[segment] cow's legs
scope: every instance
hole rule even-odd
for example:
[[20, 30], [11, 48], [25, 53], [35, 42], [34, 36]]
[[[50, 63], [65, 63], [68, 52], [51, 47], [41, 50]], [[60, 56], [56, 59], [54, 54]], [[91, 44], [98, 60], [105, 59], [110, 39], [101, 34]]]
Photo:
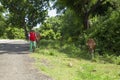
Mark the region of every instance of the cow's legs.
[[95, 50], [91, 49], [90, 48], [91, 58], [94, 59], [94, 51]]

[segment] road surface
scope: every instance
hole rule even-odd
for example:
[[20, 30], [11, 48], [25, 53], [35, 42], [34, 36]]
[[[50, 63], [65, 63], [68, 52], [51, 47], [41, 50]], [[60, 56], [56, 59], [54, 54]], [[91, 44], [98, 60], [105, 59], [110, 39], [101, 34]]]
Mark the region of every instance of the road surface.
[[52, 80], [51, 78], [43, 74], [35, 68], [34, 64], [33, 66], [34, 60], [28, 56], [30, 55], [28, 42], [23, 40], [0, 40], [0, 80]]

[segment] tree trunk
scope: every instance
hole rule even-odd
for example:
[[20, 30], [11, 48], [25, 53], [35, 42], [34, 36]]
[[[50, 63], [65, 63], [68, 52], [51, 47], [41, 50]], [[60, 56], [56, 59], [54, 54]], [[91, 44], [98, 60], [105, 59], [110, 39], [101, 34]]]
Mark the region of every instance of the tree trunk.
[[83, 22], [84, 24], [84, 28], [85, 30], [89, 29], [90, 26], [89, 21], [89, 14], [87, 13], [85, 13], [83, 20], [84, 18]]
[[84, 15], [84, 19], [83, 17], [84, 20], [83, 22], [84, 24], [84, 29], [86, 30], [90, 28], [89, 17], [92, 12], [100, 5], [106, 0], [99, 0], [95, 3], [97, 4], [94, 4], [88, 12], [87, 9]]
[[24, 31], [25, 39], [28, 40], [28, 33], [26, 25], [24, 21], [23, 20], [22, 24]]
[[24, 28], [25, 39], [28, 40], [28, 32], [26, 26], [25, 25], [23, 26]]

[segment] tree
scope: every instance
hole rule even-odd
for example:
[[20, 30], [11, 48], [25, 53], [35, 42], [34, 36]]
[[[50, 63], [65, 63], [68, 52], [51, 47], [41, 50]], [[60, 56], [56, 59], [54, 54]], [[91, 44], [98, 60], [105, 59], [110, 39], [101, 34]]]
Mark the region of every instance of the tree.
[[4, 9], [2, 5], [0, 5], [0, 37], [3, 36], [5, 30], [6, 22], [5, 24], [5, 19], [2, 13], [4, 12]]
[[78, 18], [73, 10], [67, 9], [64, 14], [64, 15], [61, 16], [62, 20], [62, 25], [61, 23], [62, 27], [61, 31], [62, 37], [64, 37], [65, 40], [75, 42], [77, 41], [80, 35], [83, 31], [82, 32], [83, 27], [79, 27], [83, 25], [82, 24], [80, 18]]
[[[90, 26], [89, 27], [90, 23], [89, 25], [89, 19], [91, 15], [92, 14], [96, 12], [93, 12], [97, 9], [99, 9], [97, 8], [104, 5], [105, 6], [105, 5], [110, 6], [112, 5], [108, 5], [108, 1], [110, 4], [109, 0], [57, 0], [54, 6], [55, 7], [59, 10], [63, 9], [62, 10], [62, 11], [66, 10], [68, 8], [72, 9], [74, 12], [75, 10], [75, 12], [78, 16], [80, 19], [81, 17], [84, 27], [85, 30], [89, 28]], [[102, 12], [106, 10], [109, 8], [108, 7], [104, 7], [102, 8], [107, 8], [107, 9], [101, 9], [104, 10], [100, 12]]]
[[62, 25], [61, 21], [61, 17], [57, 16], [55, 17], [51, 17], [47, 18], [45, 22], [40, 26], [40, 29], [39, 29], [42, 36], [43, 37], [46, 39], [52, 39], [57, 40], [55, 39], [60, 39], [61, 35], [61, 23]]
[[18, 26], [24, 29], [25, 35], [27, 39], [27, 35], [28, 31], [27, 29], [31, 29], [32, 27], [37, 25], [39, 23], [43, 22], [43, 21], [45, 18], [47, 14], [47, 10], [49, 5], [48, 1], [50, 0], [2, 0], [0, 1], [4, 7], [5, 8], [7, 9], [9, 14], [8, 17], [8, 23], [10, 23], [15, 26]]

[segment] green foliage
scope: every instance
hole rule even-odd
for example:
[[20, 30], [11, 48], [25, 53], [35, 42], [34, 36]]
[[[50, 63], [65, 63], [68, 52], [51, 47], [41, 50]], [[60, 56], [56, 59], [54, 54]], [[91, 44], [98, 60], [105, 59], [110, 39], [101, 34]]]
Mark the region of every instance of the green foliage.
[[12, 29], [12, 27], [8, 27], [5, 32], [3, 38], [14, 39], [24, 39], [25, 38], [24, 34], [24, 30], [20, 28], [13, 27]]
[[108, 12], [109, 14], [105, 16], [100, 18], [100, 16], [96, 22], [94, 22], [93, 26], [94, 26], [88, 33], [90, 32], [89, 36], [92, 37], [96, 38], [97, 43], [97, 47], [103, 51], [109, 51], [114, 53], [118, 55], [119, 55], [120, 47], [120, 39], [119, 34], [120, 36], [120, 30], [119, 25], [120, 27], [120, 22], [119, 18], [120, 20], [120, 14], [119, 16], [120, 12], [118, 11], [113, 11], [111, 12], [112, 11]]
[[0, 37], [3, 36], [6, 26], [5, 18], [4, 18], [3, 14], [4, 10], [2, 5], [0, 5]]
[[28, 30], [26, 29], [30, 29], [35, 26], [39, 23], [42, 23], [45, 19], [45, 18], [47, 15], [47, 10], [49, 6], [49, 2], [48, 1], [50, 0], [0, 0], [0, 2], [3, 6], [6, 10], [7, 9], [6, 13], [7, 13], [6, 17], [7, 21], [8, 22], [6, 23], [11, 25], [12, 23], [12, 26], [17, 26], [19, 28], [23, 28], [25, 32], [26, 39], [28, 39]]
[[[56, 56], [60, 55], [55, 51], [60, 51], [58, 52], [63, 53], [70, 57], [86, 59], [87, 60], [91, 60], [91, 54], [90, 56], [89, 52], [85, 51], [85, 48], [82, 49], [75, 45], [76, 44], [71, 43], [67, 44], [68, 43], [61, 42], [63, 43], [62, 46], [60, 41], [48, 40], [46, 40], [42, 39], [39, 45], [40, 45], [40, 48], [36, 49], [36, 52], [39, 53], [46, 55]], [[99, 52], [95, 52], [95, 60], [94, 58], [95, 62], [104, 63], [111, 63], [118, 64], [119, 66], [120, 60], [120, 56], [117, 56], [113, 54], [114, 55], [108, 55], [113, 53], [106, 52], [102, 53], [105, 55], [102, 56], [97, 53]], [[44, 50], [41, 50], [42, 49]]]
[[[58, 11], [60, 10], [64, 12], [65, 10], [70, 9], [74, 11], [77, 16], [77, 17], [81, 19], [82, 23], [84, 26], [84, 28], [85, 30], [89, 28], [89, 18], [93, 16], [90, 15], [95, 14], [93, 15], [98, 14], [99, 15], [100, 14], [104, 14], [109, 8], [110, 7], [113, 5], [109, 2], [111, 1], [105, 0], [71, 0], [73, 1], [67, 0], [57, 0], [54, 6], [55, 7], [56, 7]], [[108, 3], [110, 4], [107, 4]]]
[[25, 25], [30, 27], [30, 28], [37, 25], [37, 23], [39, 23], [43, 21], [47, 14], [47, 11], [46, 11], [49, 5], [48, 2], [48, 0], [41, 1], [37, 0], [31, 0], [33, 1], [29, 0], [19, 0], [21, 1], [15, 0], [2, 0], [0, 1], [5, 8], [8, 9], [8, 10], [10, 14], [9, 16], [8, 14], [9, 19], [8, 21], [14, 25], [25, 26]]
[[75, 14], [72, 10], [67, 10], [64, 15], [59, 16], [55, 17], [48, 18], [40, 27], [40, 32], [43, 37], [43, 38], [48, 39], [55, 39], [55, 40], [57, 39], [66, 40], [66, 42], [73, 42], [77, 40], [79, 36], [82, 31], [82, 28], [84, 27], [79, 27], [77, 26], [81, 26], [81, 21]]
[[0, 36], [4, 36], [3, 35], [5, 31], [6, 23], [5, 22], [0, 20]]
[[[66, 0], [57, 0], [54, 6], [55, 7], [59, 10], [63, 10], [61, 11], [65, 12], [63, 17], [63, 21], [61, 25], [62, 25], [62, 30], [61, 32], [63, 40], [66, 40], [66, 42], [75, 42], [76, 45], [85, 50], [86, 50], [85, 45], [87, 39], [91, 37], [94, 38], [97, 44], [97, 51], [102, 54], [106, 54], [104, 52], [108, 53], [109, 54], [115, 54], [119, 55], [120, 47], [120, 39], [119, 34], [120, 36], [119, 21], [120, 15], [119, 11], [120, 7], [119, 8], [120, 2], [119, 0], [84, 0], [76, 0], [72, 1]], [[87, 18], [88, 15], [88, 19], [93, 19], [92, 20], [92, 21], [90, 20], [90, 25], [91, 25], [89, 30], [87, 30], [83, 31], [83, 22], [85, 18]], [[75, 16], [76, 14], [79, 19], [75, 18]], [[103, 16], [98, 16], [101, 15]], [[73, 13], [74, 11], [75, 13]], [[84, 26], [85, 28], [85, 25]]]
[[61, 31], [63, 39], [67, 41], [68, 42], [72, 42], [77, 41], [77, 40], [79, 36], [82, 32], [83, 29], [81, 21], [75, 14], [73, 11], [68, 9], [62, 17], [62, 27]]
[[61, 35], [61, 31], [60, 33], [61, 29], [61, 21], [60, 17], [51, 17], [47, 19], [46, 22], [42, 23], [44, 24], [40, 26], [40, 32], [43, 38], [48, 39], [52, 39], [57, 40], [55, 39], [60, 39]]

